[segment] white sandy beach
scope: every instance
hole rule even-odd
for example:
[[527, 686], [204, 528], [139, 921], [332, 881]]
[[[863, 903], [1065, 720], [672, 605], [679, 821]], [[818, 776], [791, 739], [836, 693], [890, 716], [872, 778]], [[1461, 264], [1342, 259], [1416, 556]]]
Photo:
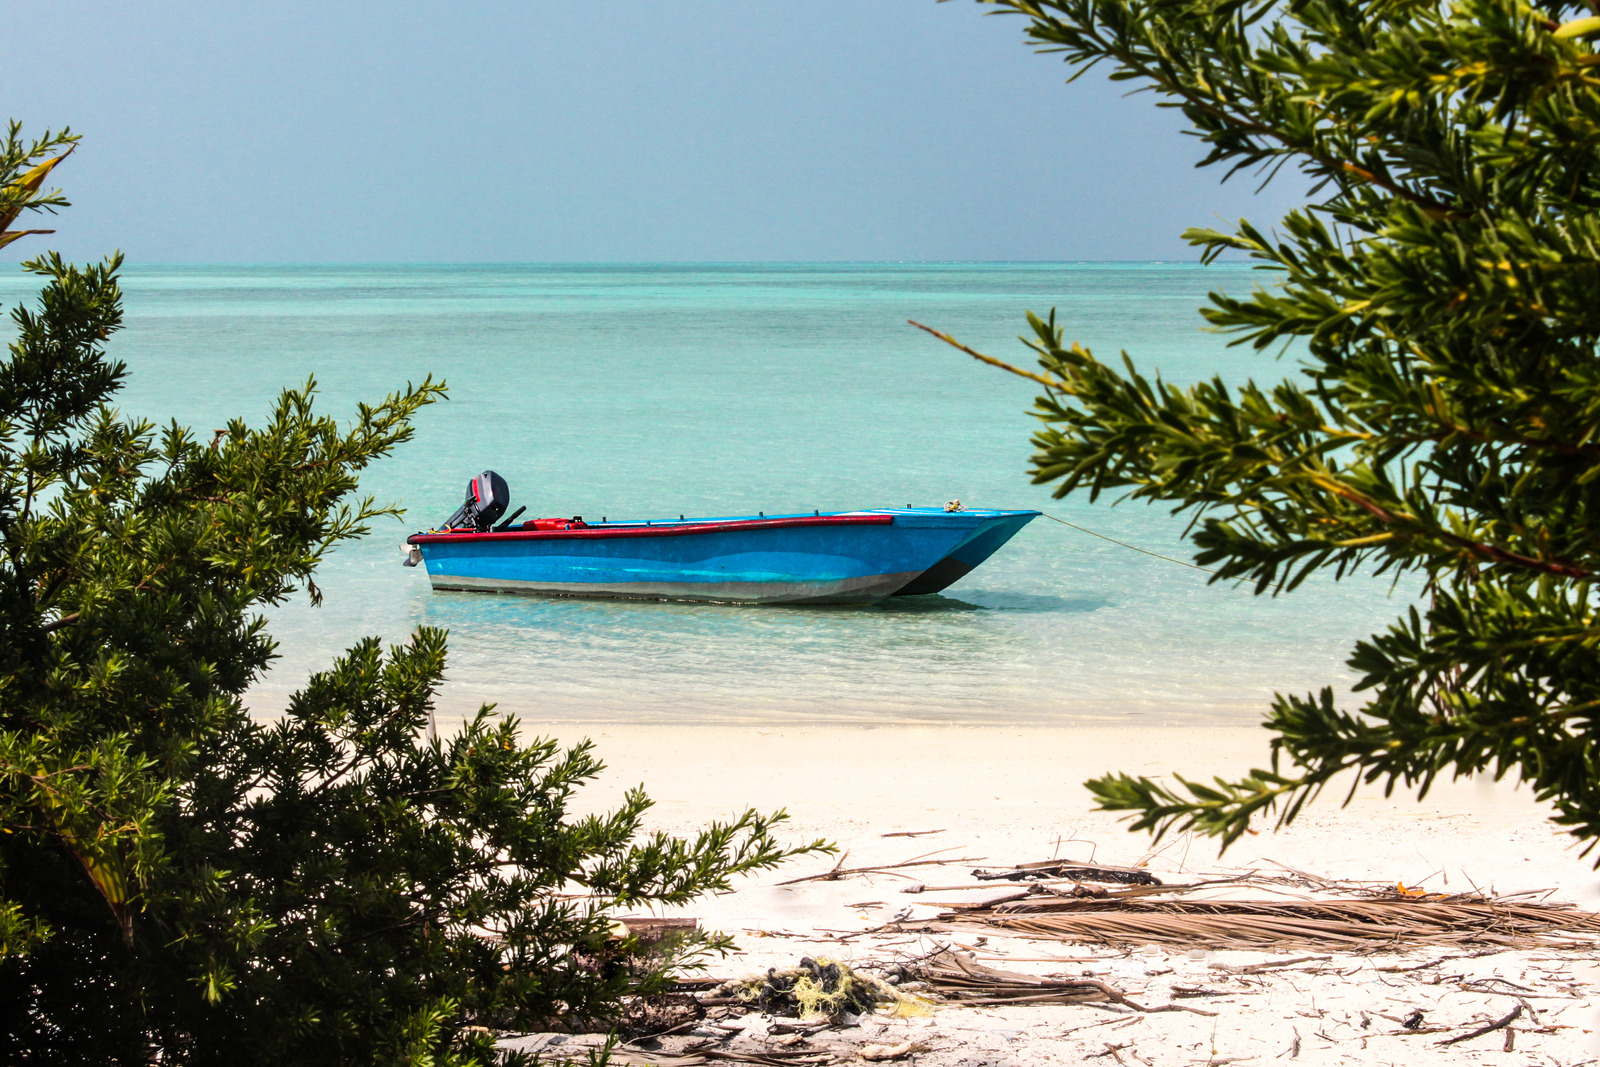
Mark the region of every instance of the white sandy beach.
[[[1220, 859], [1213, 842], [1171, 837], [1153, 852], [1147, 836], [1129, 834], [1113, 815], [1095, 812], [1081, 781], [1109, 770], [1230, 774], [1266, 762], [1267, 734], [1258, 728], [675, 726], [539, 726], [528, 727], [569, 741], [591, 736], [609, 767], [601, 781], [580, 794], [584, 807], [601, 810], [641, 782], [657, 802], [650, 825], [680, 833], [748, 806], [789, 810], [791, 838], [828, 837], [849, 852], [847, 867], [894, 863], [937, 852], [962, 864], [785, 886], [778, 882], [828, 869], [828, 858], [805, 859], [685, 911], [738, 937], [742, 953], [713, 965], [712, 973], [730, 977], [793, 965], [803, 954], [867, 962], [909, 957], [943, 944], [964, 945], [991, 966], [1036, 973], [1096, 974], [1148, 1004], [1169, 1002], [1172, 986], [1212, 986], [1211, 1016], [1183, 1012], [1118, 1017], [1091, 1005], [939, 1009], [931, 1019], [872, 1020], [828, 1038], [843, 1047], [914, 1040], [931, 1050], [914, 1058], [928, 1065], [1108, 1062], [1158, 1064], [1289, 1061], [1579, 1064], [1600, 1058], [1592, 991], [1600, 985], [1600, 963], [1569, 951], [1517, 950], [1462, 960], [1440, 950], [1344, 956], [1240, 979], [1231, 969], [1274, 959], [1271, 953], [1178, 951], [1149, 946], [1129, 952], [1049, 941], [894, 934], [860, 935], [895, 916], [932, 917], [951, 894], [905, 895], [911, 875], [929, 885], [963, 881], [970, 866], [1006, 866], [1057, 857], [1148, 867], [1166, 878], [1285, 866], [1331, 878], [1397, 882], [1441, 892], [1554, 890], [1553, 899], [1600, 905], [1600, 879], [1527, 794], [1505, 785], [1447, 782], [1424, 802], [1365, 789], [1345, 808], [1331, 792], [1286, 830], [1249, 835]], [[1434, 1043], [1505, 1014], [1516, 1002], [1515, 988], [1530, 1010], [1512, 1026], [1514, 1049], [1504, 1052], [1504, 1031], [1446, 1047]], [[1420, 1008], [1428, 1021], [1419, 1033], [1404, 1032], [1395, 1021]], [[1486, 977], [1513, 984], [1482, 993]], [[915, 838], [882, 836], [905, 831], [940, 831]]]

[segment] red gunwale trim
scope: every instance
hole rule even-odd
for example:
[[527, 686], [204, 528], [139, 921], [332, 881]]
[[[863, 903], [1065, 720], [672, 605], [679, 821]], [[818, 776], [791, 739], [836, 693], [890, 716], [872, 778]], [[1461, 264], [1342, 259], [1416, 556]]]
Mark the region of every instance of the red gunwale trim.
[[470, 542], [563, 539], [593, 539], [680, 536], [737, 530], [775, 529], [794, 527], [854, 525], [884, 525], [893, 523], [893, 516], [884, 514], [804, 516], [781, 518], [680, 523], [655, 526], [598, 526], [559, 531], [509, 530], [503, 532], [417, 533], [407, 538], [407, 544], [460, 543]]

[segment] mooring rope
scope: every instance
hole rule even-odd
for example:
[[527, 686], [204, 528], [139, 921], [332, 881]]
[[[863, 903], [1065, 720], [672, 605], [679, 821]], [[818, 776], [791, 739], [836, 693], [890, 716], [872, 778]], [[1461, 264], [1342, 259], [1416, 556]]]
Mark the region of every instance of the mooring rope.
[[1142, 554], [1211, 574], [1216, 574], [1214, 570], [1138, 547], [1078, 525], [1045, 512], [1040, 511], [1043, 516], [1068, 527]]

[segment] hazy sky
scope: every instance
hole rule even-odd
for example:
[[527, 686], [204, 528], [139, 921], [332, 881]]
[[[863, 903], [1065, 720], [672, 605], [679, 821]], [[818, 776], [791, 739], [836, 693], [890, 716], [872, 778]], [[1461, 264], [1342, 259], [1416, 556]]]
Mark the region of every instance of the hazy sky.
[[56, 174], [76, 205], [59, 222], [55, 246], [80, 259], [120, 246], [136, 261], [199, 262], [1164, 259], [1194, 257], [1176, 236], [1187, 226], [1240, 216], [1275, 222], [1294, 190], [1254, 197], [1248, 180], [1218, 187], [1216, 170], [1193, 170], [1200, 149], [1147, 94], [1126, 99], [1098, 73], [1067, 87], [1062, 62], [1026, 49], [1018, 16], [986, 16], [976, 3], [923, 0], [520, 0], [516, 2], [110, 3], [55, 0], [10, 8], [0, 86], [6, 111], [34, 130], [67, 123], [86, 137], [82, 150]]

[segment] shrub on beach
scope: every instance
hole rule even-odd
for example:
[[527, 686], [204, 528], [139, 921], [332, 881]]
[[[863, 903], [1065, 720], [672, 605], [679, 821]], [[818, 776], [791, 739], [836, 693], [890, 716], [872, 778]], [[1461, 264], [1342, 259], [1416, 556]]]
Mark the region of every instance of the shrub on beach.
[[1293, 342], [1300, 373], [1271, 387], [1213, 380], [1184, 388], [1098, 361], [1054, 319], [1029, 316], [1042, 374], [1013, 369], [1043, 383], [1033, 475], [1058, 494], [1115, 492], [1191, 515], [1197, 562], [1261, 592], [1287, 593], [1318, 570], [1342, 577], [1364, 568], [1423, 588], [1423, 599], [1385, 632], [1359, 642], [1350, 660], [1366, 702], [1346, 709], [1332, 692], [1278, 695], [1264, 724], [1272, 733], [1272, 765], [1237, 781], [1179, 781], [1175, 788], [1120, 774], [1089, 783], [1103, 808], [1133, 812], [1137, 829], [1193, 829], [1234, 841], [1262, 813], [1287, 821], [1337, 774], [1425, 792], [1439, 775], [1518, 776], [1554, 807], [1556, 820], [1592, 848], [1600, 836], [1600, 646], [1594, 583], [1600, 560], [1600, 124], [1600, 16], [1567, 0], [1356, 3], [1333, 0], [993, 0], [1030, 20], [1026, 36], [1081, 74], [1096, 64], [1180, 112], [1209, 151], [1202, 164], [1275, 174], [1290, 166], [1311, 180], [1314, 202], [1285, 216], [1276, 233], [1242, 222], [1231, 231], [1193, 230], [1186, 235], [1207, 260], [1230, 251], [1252, 258], [1272, 281], [1245, 297], [1213, 293], [1204, 318], [1264, 352]]
[[[516, 721], [484, 710], [447, 739], [430, 736], [432, 701], [446, 661], [443, 632], [422, 629], [402, 648], [364, 640], [307, 683], [277, 721], [252, 720], [241, 697], [274, 657], [260, 611], [302, 589], [319, 600], [312, 576], [323, 554], [394, 510], [356, 496], [358, 472], [410, 438], [412, 415], [444, 392], [431, 378], [359, 410], [348, 427], [313, 412], [314, 383], [284, 393], [262, 428], [235, 421], [206, 441], [181, 428], [130, 421], [107, 406], [126, 375], [104, 346], [122, 322], [117, 258], [78, 268], [51, 254], [23, 265], [44, 281], [36, 307], [13, 310], [18, 335], [0, 364], [0, 1063], [471, 1063], [491, 1060], [495, 1028], [532, 1029], [614, 1019], [624, 994], [659, 989], [667, 969], [725, 945], [719, 938], [691, 939], [669, 954], [640, 956], [614, 934], [606, 909], [681, 904], [797, 853], [771, 836], [785, 816], [749, 812], [687, 840], [640, 831], [649, 800], [637, 790], [609, 815], [571, 817], [572, 793], [601, 769], [589, 747], [521, 740]], [[0, 230], [24, 212], [65, 204], [43, 181], [75, 139], [65, 131], [27, 143], [14, 123], [0, 155]]]

